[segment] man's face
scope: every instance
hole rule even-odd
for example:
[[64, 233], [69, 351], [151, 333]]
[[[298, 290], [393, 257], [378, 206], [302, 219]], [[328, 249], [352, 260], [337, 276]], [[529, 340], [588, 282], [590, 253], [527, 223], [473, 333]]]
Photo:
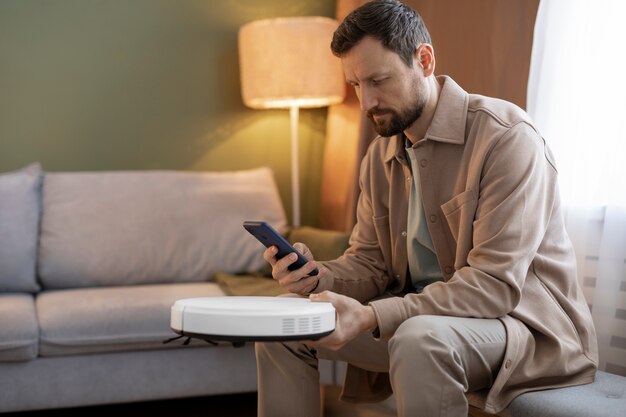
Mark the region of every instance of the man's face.
[[353, 86], [361, 104], [361, 108], [372, 121], [378, 134], [385, 137], [395, 135], [404, 131], [420, 117], [426, 102], [426, 95], [424, 91], [425, 80], [415, 61], [410, 69], [397, 54], [383, 47], [381, 42], [371, 37], [365, 37], [350, 50], [342, 59], [343, 68], [347, 82]]

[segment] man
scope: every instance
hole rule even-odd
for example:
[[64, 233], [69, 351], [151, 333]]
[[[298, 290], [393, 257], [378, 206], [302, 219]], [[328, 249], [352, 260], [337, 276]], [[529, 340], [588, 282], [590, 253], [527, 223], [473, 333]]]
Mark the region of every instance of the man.
[[[381, 135], [371, 145], [361, 165], [357, 219], [347, 252], [337, 260], [317, 264], [304, 244], [297, 246], [311, 261], [299, 270], [288, 271], [293, 255], [277, 261], [273, 247], [263, 254], [273, 268], [273, 277], [291, 292], [334, 304], [337, 312], [336, 331], [317, 342], [257, 343], [259, 386], [259, 416], [319, 416], [318, 357], [349, 362], [342, 398], [354, 401], [379, 401], [394, 393], [399, 416], [467, 416], [466, 392], [484, 390], [482, 407], [491, 414], [502, 410], [514, 397], [526, 391], [592, 382], [597, 368], [597, 347], [590, 313], [577, 282], [574, 252], [564, 227], [557, 186], [557, 172], [549, 149], [522, 109], [504, 101], [466, 93], [448, 76], [435, 77], [435, 53], [420, 15], [396, 0], [378, 0], [366, 4], [349, 14], [334, 34], [331, 49], [342, 61], [346, 80], [354, 87], [362, 107]], [[317, 276], [307, 276], [316, 265], [321, 270]]]

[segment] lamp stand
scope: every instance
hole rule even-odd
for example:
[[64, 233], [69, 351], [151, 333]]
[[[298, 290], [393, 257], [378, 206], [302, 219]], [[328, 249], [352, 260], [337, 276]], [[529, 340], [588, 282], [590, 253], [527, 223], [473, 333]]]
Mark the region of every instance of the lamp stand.
[[291, 142], [291, 174], [292, 196], [292, 227], [300, 227], [300, 194], [299, 171], [298, 133], [299, 111], [299, 107], [295, 105], [290, 107]]

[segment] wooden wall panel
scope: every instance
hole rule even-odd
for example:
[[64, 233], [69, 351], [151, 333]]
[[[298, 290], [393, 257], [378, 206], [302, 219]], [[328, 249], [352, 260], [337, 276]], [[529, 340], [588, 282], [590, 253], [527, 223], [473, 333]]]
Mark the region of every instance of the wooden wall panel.
[[[467, 91], [508, 100], [524, 108], [526, 100], [526, 92], [534, 26], [539, 0], [412, 0], [406, 2], [421, 14], [431, 34], [436, 58], [436, 73], [450, 75]], [[350, 93], [343, 104], [329, 108], [327, 138], [324, 158], [320, 215], [320, 225], [325, 228], [340, 230], [350, 230], [354, 224], [355, 218], [354, 212], [358, 193], [357, 180], [358, 166], [369, 144], [376, 135], [361, 111], [353, 91], [349, 88]], [[341, 21], [350, 11], [367, 1], [361, 0], [339, 0], [337, 6], [337, 19]]]

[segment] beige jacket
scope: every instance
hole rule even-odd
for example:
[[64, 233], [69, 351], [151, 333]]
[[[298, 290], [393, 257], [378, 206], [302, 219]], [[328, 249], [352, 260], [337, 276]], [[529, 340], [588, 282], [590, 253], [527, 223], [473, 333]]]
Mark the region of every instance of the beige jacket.
[[[350, 239], [351, 246], [341, 258], [323, 264], [332, 272], [319, 283], [316, 292], [328, 289], [366, 302], [389, 291], [399, 296], [372, 301], [382, 338], [390, 338], [403, 321], [412, 316], [423, 314], [500, 319], [507, 329], [507, 345], [504, 362], [483, 405], [485, 410], [493, 413], [505, 408], [514, 397], [529, 390], [593, 382], [598, 360], [596, 336], [589, 309], [577, 281], [574, 251], [565, 230], [557, 185], [557, 173], [552, 154], [524, 111], [505, 101], [466, 93], [450, 77], [438, 77], [443, 85], [437, 109], [425, 137], [417, 147], [423, 203], [430, 232], [445, 282], [432, 283], [420, 294], [403, 294], [407, 277], [407, 225], [410, 173], [401, 137], [377, 138], [370, 147], [361, 165], [357, 222]], [[378, 400], [391, 393], [387, 375], [378, 375], [350, 367], [343, 396], [349, 400]]]

